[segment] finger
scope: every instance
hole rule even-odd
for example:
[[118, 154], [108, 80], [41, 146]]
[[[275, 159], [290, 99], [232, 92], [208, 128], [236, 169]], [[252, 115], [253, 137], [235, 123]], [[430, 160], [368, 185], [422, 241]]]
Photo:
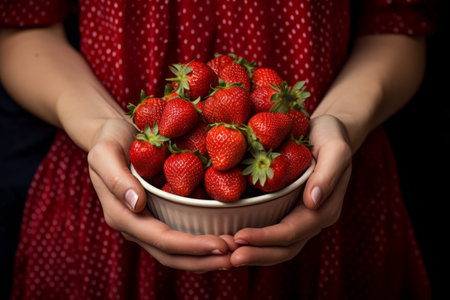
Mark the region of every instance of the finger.
[[230, 258], [230, 254], [218, 255], [193, 256], [185, 255], [175, 255], [166, 253], [156, 248], [142, 242], [127, 234], [123, 234], [126, 239], [137, 243], [149, 253], [162, 264], [168, 267], [190, 271], [198, 273], [202, 273], [214, 270], [226, 270], [231, 268]]
[[[312, 129], [311, 134], [311, 143], [314, 145], [313, 150], [313, 154], [316, 160], [316, 167], [306, 183], [303, 193], [303, 202], [305, 206], [311, 209], [317, 209], [323, 202], [332, 193], [342, 174], [351, 164], [352, 151], [347, 141], [344, 130], [336, 130], [330, 132], [327, 125], [322, 124]], [[333, 120], [325, 120], [332, 122], [337, 123]], [[328, 130], [326, 134], [322, 131]], [[321, 137], [326, 136], [326, 138]]]
[[265, 246], [288, 246], [290, 245], [311, 237], [319, 233], [321, 229], [318, 216], [319, 212], [307, 208], [302, 205], [297, 207], [279, 223], [274, 225], [261, 228], [245, 228], [237, 232], [234, 237], [235, 243], [242, 245]]
[[229, 251], [233, 252], [234, 251], [241, 245], [239, 244], [237, 244], [234, 240], [233, 236], [229, 235], [221, 235], [220, 238], [222, 238], [227, 244]]
[[234, 241], [238, 244], [243, 245], [270, 246], [287, 246], [312, 237], [320, 233], [322, 229], [335, 223], [338, 219], [340, 215], [343, 201], [348, 182], [351, 174], [350, 167], [348, 167], [340, 178], [335, 189], [328, 199], [319, 210], [311, 210], [302, 205], [298, 206], [279, 223], [274, 225], [261, 228], [245, 228], [237, 232], [234, 237]]
[[289, 247], [261, 247], [243, 246], [239, 248], [231, 254], [230, 262], [234, 267], [245, 266], [269, 266], [281, 263], [289, 260], [296, 256], [303, 248], [306, 244], [308, 240], [303, 240], [294, 244]]
[[[88, 155], [90, 171], [98, 176], [106, 186], [114, 195], [118, 199], [124, 203], [133, 211], [138, 212], [143, 210], [146, 205], [146, 195], [144, 190], [136, 177], [132, 175], [129, 169], [128, 155], [119, 143], [111, 139], [102, 139], [92, 148]], [[104, 158], [108, 156], [108, 160]]]
[[231, 268], [230, 257], [231, 255], [229, 253], [222, 255], [208, 255], [200, 256], [178, 255], [168, 254], [154, 247], [144, 244], [140, 243], [143, 248], [162, 264], [166, 266], [171, 268], [184, 270], [191, 271], [198, 273], [202, 273], [215, 270], [226, 270]]
[[173, 254], [198, 255], [220, 255], [228, 252], [228, 247], [226, 242], [218, 236], [210, 235], [193, 235], [173, 230], [165, 224], [153, 217], [148, 210], [144, 210], [138, 214], [131, 211], [122, 202], [118, 201], [115, 197], [103, 183], [103, 182], [96, 174], [92, 174], [92, 180], [98, 193], [105, 217], [106, 223], [115, 230], [125, 233], [135, 239], [159, 249], [162, 251]]

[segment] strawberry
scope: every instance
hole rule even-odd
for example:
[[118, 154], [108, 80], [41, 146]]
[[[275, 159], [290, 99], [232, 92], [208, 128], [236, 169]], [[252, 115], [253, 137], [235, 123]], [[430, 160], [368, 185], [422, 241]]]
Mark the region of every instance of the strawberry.
[[272, 192], [284, 188], [288, 183], [286, 174], [289, 172], [289, 160], [284, 156], [278, 153], [261, 151], [257, 152], [252, 152], [253, 158], [244, 160], [243, 164], [250, 164], [243, 172], [244, 175], [249, 175], [248, 180], [250, 184], [256, 187], [256, 188], [265, 192]]
[[256, 89], [263, 86], [268, 86], [272, 84], [276, 86], [280, 86], [280, 85], [283, 81], [280, 75], [274, 70], [270, 68], [258, 68], [253, 72], [252, 77], [253, 89]]
[[175, 142], [178, 148], [182, 150], [189, 150], [193, 151], [198, 150], [202, 156], [207, 156], [206, 142], [207, 128], [207, 124], [200, 120], [197, 123], [196, 127], [189, 132], [185, 135], [176, 139]]
[[307, 134], [309, 130], [309, 119], [308, 115], [305, 111], [301, 110], [296, 110], [292, 109], [288, 111], [288, 114], [291, 118], [293, 122], [293, 125], [291, 133], [293, 134], [294, 138], [299, 139], [299, 138], [307, 136]]
[[232, 85], [230, 84], [237, 83], [241, 83], [243, 88], [245, 88], [249, 93], [250, 91], [250, 79], [248, 74], [245, 68], [241, 65], [233, 62], [233, 63], [226, 65], [221, 71], [219, 75], [219, 79], [223, 80], [226, 83]]
[[185, 64], [175, 64], [169, 67], [175, 77], [166, 79], [172, 82], [172, 86], [175, 92], [182, 97], [186, 96], [193, 100], [206, 97], [210, 92], [210, 90], [218, 85], [218, 77], [211, 68], [204, 63], [199, 61], [192, 61]]
[[169, 183], [165, 183], [163, 187], [160, 189], [168, 193], [175, 194], [176, 194], [173, 189], [170, 185]]
[[200, 157], [192, 151], [180, 151], [173, 148], [169, 145], [169, 149], [171, 150], [172, 154], [165, 160], [163, 169], [167, 182], [172, 188], [175, 194], [183, 196], [187, 196], [193, 193], [197, 186], [202, 182], [204, 173], [204, 166]]
[[131, 116], [135, 124], [140, 130], [144, 130], [147, 125], [152, 128], [155, 124], [159, 122], [166, 103], [163, 99], [146, 95], [144, 91], [141, 91], [141, 99], [140, 103], [136, 105], [129, 103], [127, 107], [129, 111], [127, 115]]
[[241, 169], [237, 167], [227, 171], [219, 171], [211, 166], [205, 171], [204, 182], [205, 188], [207, 192], [213, 199], [224, 202], [233, 202], [239, 200], [241, 196], [246, 189], [247, 183], [247, 179], [242, 173]]
[[252, 113], [255, 114], [259, 112], [269, 112], [272, 107], [274, 104], [271, 100], [273, 95], [277, 93], [277, 91], [270, 86], [263, 86], [265, 87], [260, 87], [253, 90], [250, 95], [250, 100], [252, 109]]
[[192, 102], [181, 98], [174, 98], [167, 103], [164, 109], [159, 123], [160, 133], [165, 136], [169, 138], [174, 138], [179, 137], [187, 133], [197, 125], [198, 119], [198, 113], [195, 106]]
[[280, 154], [284, 156], [288, 159], [289, 163], [290, 169], [286, 176], [288, 183], [290, 183], [298, 178], [309, 166], [313, 157], [309, 148], [310, 146], [306, 139], [297, 139], [293, 138], [283, 143], [278, 150]]
[[241, 131], [236, 126], [222, 123], [212, 125], [207, 133], [206, 140], [206, 147], [211, 160], [212, 165], [216, 170], [223, 171], [229, 170], [239, 164], [245, 153], [247, 148], [247, 144], [246, 139]]
[[164, 143], [168, 139], [158, 134], [158, 126], [156, 124], [152, 131], [149, 126], [146, 126], [144, 132], [137, 134], [130, 148], [129, 153], [130, 160], [139, 175], [145, 178], [150, 178], [161, 172], [163, 167], [164, 162], [169, 153], [167, 148]]
[[257, 139], [266, 151], [276, 149], [282, 142], [291, 130], [292, 128], [292, 120], [287, 114], [274, 112], [261, 112], [252, 116], [249, 120], [246, 127], [246, 131], [251, 147]]
[[251, 113], [251, 109], [249, 97], [249, 93], [238, 84], [234, 84], [232, 85], [228, 85], [216, 89], [211, 96], [206, 99], [204, 104], [203, 115], [209, 124], [215, 123], [219, 123], [238, 124], [245, 123], [248, 119]]
[[210, 199], [210, 197], [206, 191], [204, 185], [199, 184], [192, 194], [189, 195], [190, 198], [199, 199]]
[[[196, 189], [194, 190], [192, 194], [188, 195], [188, 197], [196, 199], [209, 199], [210, 197], [207, 193], [203, 185], [198, 185]], [[166, 183], [161, 189], [166, 192], [173, 194], [177, 194], [176, 193], [173, 189], [170, 184]]]
[[219, 54], [215, 54], [215, 57], [207, 62], [207, 64], [216, 74], [218, 76], [224, 67], [235, 62], [236, 57], [232, 54], [226, 55]]
[[155, 187], [160, 188], [164, 186], [166, 182], [162, 169], [161, 167], [161, 172], [148, 179], [148, 182]]

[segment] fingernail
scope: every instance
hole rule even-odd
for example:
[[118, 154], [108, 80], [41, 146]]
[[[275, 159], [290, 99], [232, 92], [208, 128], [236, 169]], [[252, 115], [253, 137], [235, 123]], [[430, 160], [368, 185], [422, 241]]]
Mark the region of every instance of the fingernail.
[[248, 242], [242, 239], [237, 239], [233, 241], [236, 243], [239, 244], [248, 244]]
[[311, 197], [316, 207], [317, 207], [320, 202], [322, 197], [322, 193], [321, 189], [317, 186], [316, 186], [312, 189], [311, 193]]
[[214, 249], [213, 251], [212, 249], [212, 254], [218, 255], [222, 255], [225, 254], [218, 249]]
[[137, 194], [133, 189], [130, 189], [126, 191], [125, 195], [125, 199], [126, 201], [133, 210], [134, 210], [138, 199], [138, 195]]

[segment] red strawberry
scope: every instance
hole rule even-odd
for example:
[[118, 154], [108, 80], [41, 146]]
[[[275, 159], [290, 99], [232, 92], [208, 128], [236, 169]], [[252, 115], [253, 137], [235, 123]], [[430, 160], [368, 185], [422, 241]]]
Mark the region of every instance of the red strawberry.
[[270, 86], [263, 86], [265, 87], [260, 87], [253, 90], [250, 95], [250, 100], [252, 109], [252, 113], [255, 114], [259, 112], [269, 112], [272, 107], [274, 104], [271, 100], [272, 96], [278, 92]]
[[189, 195], [190, 198], [199, 199], [210, 199], [210, 197], [207, 193], [204, 186], [200, 184], [197, 187], [192, 194]]
[[207, 124], [202, 121], [198, 121], [196, 127], [185, 135], [176, 139], [175, 142], [178, 148], [182, 150], [188, 150], [192, 151], [199, 150], [200, 154], [203, 156], [207, 155], [206, 144]]
[[159, 173], [147, 180], [149, 183], [155, 187], [159, 188], [163, 187], [166, 183], [166, 181], [161, 167], [161, 172]]
[[207, 62], [207, 65], [218, 75], [219, 75], [222, 69], [226, 66], [233, 63], [235, 59], [234, 55], [226, 55], [216, 54], [214, 58]]
[[254, 71], [252, 75], [253, 89], [256, 89], [263, 86], [268, 86], [272, 84], [276, 86], [280, 86], [280, 85], [283, 81], [280, 75], [274, 70], [270, 68], [259, 68]]
[[173, 189], [170, 185], [169, 183], [165, 183], [163, 187], [160, 189], [168, 193], [175, 194], [176, 194]]
[[205, 188], [207, 192], [213, 199], [224, 202], [231, 202], [239, 200], [241, 196], [244, 192], [247, 186], [246, 177], [242, 173], [241, 169], [237, 167], [227, 171], [219, 171], [211, 166], [205, 172], [204, 180]]
[[286, 174], [289, 172], [289, 162], [286, 157], [277, 153], [267, 152], [261, 151], [263, 152], [252, 152], [254, 158], [248, 159], [242, 163], [250, 165], [243, 171], [243, 175], [249, 175], [248, 180], [250, 184], [265, 192], [271, 192], [279, 190], [285, 187], [288, 183]]
[[172, 188], [175, 194], [183, 196], [187, 196], [194, 192], [198, 185], [203, 181], [204, 169], [203, 163], [199, 157], [192, 152], [174, 152], [166, 159], [163, 168], [167, 182]]
[[229, 170], [239, 164], [245, 154], [247, 147], [246, 139], [241, 131], [236, 126], [222, 123], [223, 124], [214, 125], [208, 132], [206, 138], [206, 147], [211, 160], [212, 165], [216, 170], [223, 171]]
[[306, 112], [298, 110], [290, 109], [292, 110], [289, 110], [288, 114], [291, 118], [293, 121], [292, 133], [294, 137], [294, 138], [299, 139], [299, 138], [307, 136], [307, 134], [309, 130], [309, 118]]
[[198, 113], [193, 103], [181, 98], [174, 98], [166, 104], [164, 109], [159, 123], [160, 133], [164, 136], [170, 138], [174, 138], [179, 137], [189, 132], [193, 128], [195, 127], [198, 121]]
[[[188, 195], [188, 197], [196, 199], [208, 199], [210, 198], [205, 189], [202, 185], [198, 185], [197, 187], [192, 194]], [[161, 189], [166, 192], [173, 194], [177, 194], [176, 193], [173, 189], [170, 184], [166, 183]]]
[[265, 150], [276, 149], [282, 142], [291, 130], [292, 128], [292, 121], [290, 117], [286, 114], [282, 113], [270, 112], [261, 112], [254, 115], [249, 119], [247, 129], [247, 133], [249, 137], [251, 146], [257, 138]]
[[238, 124], [245, 123], [248, 119], [251, 113], [251, 109], [249, 97], [249, 93], [244, 89], [237, 85], [226, 86], [219, 88], [208, 98], [206, 100], [204, 104], [203, 115], [209, 124], [216, 123]]
[[139, 175], [145, 178], [150, 178], [161, 172], [163, 167], [164, 162], [169, 153], [167, 148], [163, 143], [169, 139], [162, 136], [158, 135], [158, 127], [156, 124], [152, 131], [148, 125], [143, 132], [136, 135], [135, 139], [130, 148], [129, 153], [130, 160]]
[[226, 83], [230, 85], [236, 83], [241, 83], [244, 88], [249, 92], [251, 87], [250, 84], [250, 79], [248, 74], [245, 68], [241, 65], [233, 62], [232, 64], [229, 64], [225, 66], [222, 70], [219, 75], [219, 79], [223, 80]]
[[167, 80], [172, 82], [172, 86], [176, 93], [182, 96], [186, 96], [193, 100], [197, 99], [198, 97], [203, 98], [207, 96], [210, 92], [210, 90], [218, 85], [218, 77], [211, 68], [202, 62], [197, 61], [194, 61], [184, 64], [175, 64], [169, 67], [176, 77], [167, 79]]
[[307, 141], [302, 139], [290, 139], [282, 144], [278, 151], [279, 153], [287, 158], [289, 162], [289, 171], [286, 176], [288, 183], [290, 183], [295, 180], [308, 168], [310, 164], [312, 159], [312, 155]]
[[176, 92], [172, 92], [164, 96], [164, 100], [168, 101], [167, 102], [175, 98], [178, 98], [179, 96]]
[[127, 107], [130, 111], [126, 114], [131, 116], [135, 124], [140, 130], [144, 130], [147, 125], [153, 128], [154, 125], [159, 122], [164, 108], [166, 103], [163, 99], [146, 95], [144, 91], [141, 91], [141, 102], [137, 105], [130, 103]]

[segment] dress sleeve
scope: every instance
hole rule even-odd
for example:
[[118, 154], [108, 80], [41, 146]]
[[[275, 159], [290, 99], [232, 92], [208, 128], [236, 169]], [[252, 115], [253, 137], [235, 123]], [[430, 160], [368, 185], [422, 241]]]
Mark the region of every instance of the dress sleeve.
[[432, 33], [435, 29], [436, 13], [435, 9], [436, 5], [436, 1], [430, 0], [365, 0], [360, 2], [358, 9], [358, 13], [357, 23], [358, 27], [356, 31], [359, 35], [368, 34], [393, 33], [399, 33], [411, 35], [424, 35]]
[[67, 0], [0, 0], [0, 27], [18, 27], [41, 26], [63, 21], [74, 8], [74, 4]]

